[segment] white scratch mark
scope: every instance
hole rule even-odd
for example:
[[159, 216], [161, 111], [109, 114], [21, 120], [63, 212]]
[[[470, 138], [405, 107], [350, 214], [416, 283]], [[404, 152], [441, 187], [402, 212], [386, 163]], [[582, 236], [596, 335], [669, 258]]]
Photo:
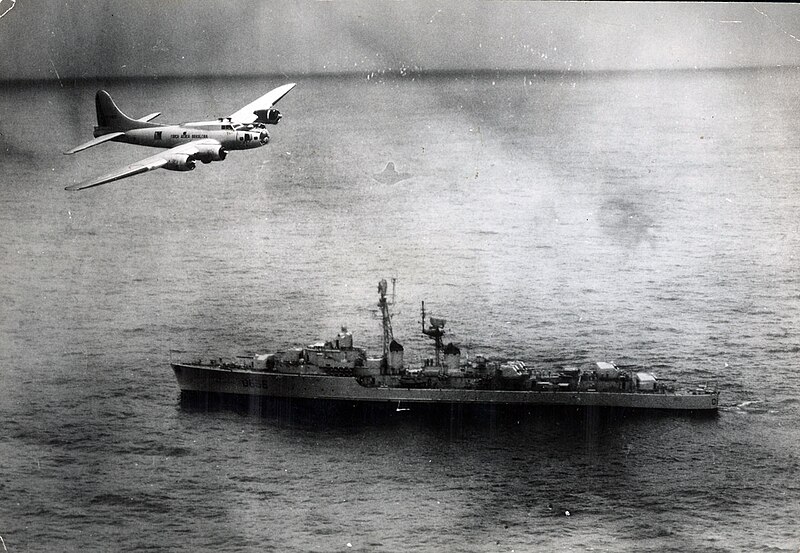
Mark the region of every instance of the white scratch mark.
[[[4, 16], [14, 8], [16, 3], [16, 0], [10, 0], [11, 5], [1, 14], [0, 13], [0, 18], [4, 17]], [[0, 0], [1, 5], [3, 0]], [[0, 536], [0, 540], [2, 539]]]
[[[3, 549], [7, 552], [8, 551], [5, 544], [4, 540], [1, 535], [0, 538], [0, 542], [2, 542]], [[0, 17], [2, 17], [1, 15]]]
[[[49, 58], [49, 60], [58, 80], [61, 87], [62, 88], [63, 88], [63, 84], [60, 79], [60, 76], [58, 72], [52, 59], [53, 58]], [[2, 0], [0, 0], [1, 3]]]
[[761, 11], [753, 5], [753, 8], [755, 11], [763, 16], [785, 34], [793, 39], [798, 42], [800, 42], [800, 38], [790, 33], [775, 21], [766, 13]]

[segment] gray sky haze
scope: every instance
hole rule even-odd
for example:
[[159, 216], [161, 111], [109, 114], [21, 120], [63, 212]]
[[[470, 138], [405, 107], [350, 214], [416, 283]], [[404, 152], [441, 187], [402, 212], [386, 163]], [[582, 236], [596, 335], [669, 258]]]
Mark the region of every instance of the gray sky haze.
[[[344, 1], [340, 2], [254, 1], [214, 2], [187, 0], [179, 2], [144, 1], [20, 0], [0, 19], [0, 79], [35, 79], [162, 76], [290, 74], [421, 70], [533, 70], [570, 71], [703, 68], [800, 65], [800, 7], [792, 4], [660, 3]], [[0, 2], [0, 14], [11, 5]]]

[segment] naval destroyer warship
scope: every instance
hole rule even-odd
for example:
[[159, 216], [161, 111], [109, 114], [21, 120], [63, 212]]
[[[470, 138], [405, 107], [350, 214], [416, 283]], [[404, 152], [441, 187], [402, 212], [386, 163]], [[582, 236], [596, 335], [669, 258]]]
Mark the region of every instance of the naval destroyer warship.
[[707, 386], [679, 389], [673, 381], [659, 379], [651, 372], [627, 368], [603, 361], [581, 366], [563, 366], [540, 371], [519, 360], [491, 360], [479, 355], [469, 360], [462, 359], [458, 345], [444, 342], [446, 320], [430, 316], [426, 327], [425, 306], [422, 302], [422, 333], [434, 343], [434, 355], [415, 365], [405, 363], [403, 346], [393, 338], [387, 281], [383, 280], [378, 284], [379, 302], [383, 331], [383, 355], [370, 357], [365, 349], [354, 345], [352, 334], [344, 328], [334, 339], [276, 352], [243, 356], [227, 361], [222, 359], [170, 362], [182, 394], [213, 394], [299, 400], [347, 402], [351, 404], [382, 404], [400, 409], [420, 405], [566, 406], [697, 412], [712, 412], [718, 410], [719, 392]]

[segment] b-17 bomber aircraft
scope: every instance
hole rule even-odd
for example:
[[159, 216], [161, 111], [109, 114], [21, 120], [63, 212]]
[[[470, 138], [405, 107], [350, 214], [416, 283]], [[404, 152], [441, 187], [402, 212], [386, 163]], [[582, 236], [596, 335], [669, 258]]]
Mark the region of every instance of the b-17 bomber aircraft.
[[209, 121], [190, 122], [174, 125], [162, 125], [150, 122], [161, 114], [160, 111], [137, 119], [129, 118], [117, 107], [108, 92], [101, 90], [97, 92], [95, 100], [96, 105], [97, 123], [93, 133], [95, 138], [64, 153], [72, 154], [108, 141], [120, 142], [168, 149], [159, 153], [97, 178], [65, 187], [66, 190], [79, 190], [104, 184], [160, 168], [176, 171], [188, 171], [194, 169], [196, 161], [207, 163], [224, 160], [229, 151], [251, 149], [266, 145], [270, 139], [265, 125], [278, 123], [282, 116], [273, 106], [294, 87], [296, 83], [289, 83], [270, 91], [227, 117]]

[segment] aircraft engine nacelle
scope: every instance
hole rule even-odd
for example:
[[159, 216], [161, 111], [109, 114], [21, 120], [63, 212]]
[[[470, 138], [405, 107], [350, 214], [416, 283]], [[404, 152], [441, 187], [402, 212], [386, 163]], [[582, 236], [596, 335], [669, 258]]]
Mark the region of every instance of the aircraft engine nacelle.
[[221, 146], [207, 146], [200, 149], [198, 153], [192, 156], [192, 159], [199, 160], [205, 164], [211, 163], [213, 161], [223, 161], [227, 156], [228, 152]]
[[274, 125], [278, 123], [282, 117], [282, 115], [279, 110], [275, 109], [266, 109], [264, 110], [258, 110], [253, 113], [257, 116], [256, 122], [264, 124], [270, 124]]
[[195, 162], [189, 154], [174, 154], [169, 157], [167, 162], [162, 168], [175, 171], [189, 171], [195, 169]]

